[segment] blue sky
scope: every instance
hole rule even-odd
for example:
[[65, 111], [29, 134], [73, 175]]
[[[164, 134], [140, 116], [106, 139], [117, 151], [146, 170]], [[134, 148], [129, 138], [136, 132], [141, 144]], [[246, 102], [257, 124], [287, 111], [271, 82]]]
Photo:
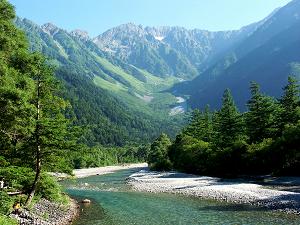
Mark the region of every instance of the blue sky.
[[259, 20], [265, 17], [276, 8], [284, 5], [292, 0], [9, 0], [16, 8], [17, 15], [23, 18], [27, 18], [35, 22], [40, 25], [47, 22], [51, 22], [62, 28], [68, 30], [79, 29], [86, 30], [93, 37], [115, 26], [129, 22], [132, 22], [146, 26], [160, 26], [164, 25], [177, 26], [182, 26], [190, 29], [195, 28], [205, 29], [214, 31], [219, 30], [224, 30], [237, 29], [243, 26]]

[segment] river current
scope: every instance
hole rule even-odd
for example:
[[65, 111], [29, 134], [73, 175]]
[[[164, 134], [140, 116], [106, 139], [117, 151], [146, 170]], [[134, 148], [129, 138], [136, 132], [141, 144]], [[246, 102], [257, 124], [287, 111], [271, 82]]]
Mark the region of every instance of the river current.
[[75, 221], [73, 225], [178, 225], [215, 224], [230, 225], [239, 224], [256, 225], [265, 224], [270, 225], [285, 224], [300, 224], [300, 216], [284, 214], [285, 213], [272, 212], [261, 208], [227, 203], [210, 200], [202, 200], [195, 198], [171, 194], [161, 194], [137, 192], [131, 190], [126, 184], [126, 178], [137, 170], [125, 170], [110, 174], [65, 181], [63, 183], [67, 193], [79, 201], [88, 198], [93, 202], [87, 205], [82, 204], [79, 218]]

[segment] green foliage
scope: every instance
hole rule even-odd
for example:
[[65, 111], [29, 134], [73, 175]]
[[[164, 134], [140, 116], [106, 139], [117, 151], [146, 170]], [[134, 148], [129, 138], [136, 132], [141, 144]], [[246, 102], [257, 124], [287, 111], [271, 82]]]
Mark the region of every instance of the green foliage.
[[276, 125], [275, 123], [277, 114], [279, 109], [275, 102], [273, 98], [264, 95], [260, 92], [259, 87], [257, 83], [252, 82], [250, 87], [252, 96], [247, 105], [249, 110], [246, 114], [246, 120], [248, 136], [249, 136], [251, 142], [257, 142], [261, 141], [265, 138], [272, 137], [276, 132]]
[[58, 157], [63, 155], [76, 144], [76, 139], [73, 135], [73, 128], [69, 120], [65, 118], [65, 111], [68, 105], [62, 98], [58, 96], [59, 86], [53, 75], [53, 70], [46, 62], [45, 58], [40, 53], [30, 53], [28, 50], [28, 45], [23, 33], [16, 28], [14, 22], [14, 9], [6, 0], [0, 0], [0, 27], [1, 31], [0, 38], [0, 109], [1, 116], [0, 121], [0, 157], [3, 164], [0, 168], [0, 176], [4, 178], [11, 190], [19, 190], [30, 194], [26, 203], [29, 203], [34, 195], [37, 185], [46, 185], [38, 193], [43, 197], [47, 197], [42, 191], [48, 191], [49, 198], [54, 199], [58, 198], [55, 194], [59, 195], [61, 191], [56, 188], [56, 184], [48, 179], [40, 180], [41, 171], [44, 164], [49, 168], [54, 167], [58, 170], [60, 166], [64, 166], [64, 163], [56, 164]]
[[[149, 156], [155, 155], [149, 161], [150, 166], [160, 162], [161, 158], [170, 159], [174, 169], [192, 173], [229, 177], [244, 174], [278, 174], [299, 176], [300, 166], [300, 150], [299, 145], [300, 141], [299, 94], [299, 87], [295, 78], [288, 78], [288, 85], [284, 88], [285, 92], [281, 99], [277, 102], [272, 98], [260, 93], [258, 84], [254, 83], [251, 84], [251, 92], [252, 96], [248, 103], [249, 111], [243, 114], [239, 114], [229, 90], [225, 91], [223, 97], [223, 104], [220, 110], [213, 113], [209, 112], [207, 107], [203, 112], [196, 110], [193, 112], [190, 122], [176, 138], [170, 147], [162, 152], [167, 152], [167, 156], [163, 154], [155, 148], [151, 146]], [[157, 141], [151, 145], [158, 146]], [[210, 134], [213, 138], [208, 138]]]
[[150, 152], [148, 156], [148, 161], [149, 167], [153, 170], [168, 170], [170, 169], [172, 165], [170, 160], [168, 156], [169, 147], [171, 146], [171, 142], [169, 138], [166, 134], [163, 133], [152, 143], [150, 148]]
[[82, 168], [96, 167], [113, 165], [126, 163], [143, 162], [147, 160], [149, 149], [149, 145], [142, 145], [140, 146], [108, 147], [99, 146], [95, 146], [90, 148], [85, 146], [83, 146], [75, 152], [71, 153], [73, 154], [69, 156], [70, 163], [72, 167], [77, 169]]
[[296, 78], [289, 75], [288, 79], [288, 83], [284, 88], [284, 93], [280, 100], [280, 103], [281, 109], [279, 114], [279, 118], [277, 122], [279, 126], [280, 131], [283, 131], [285, 125], [291, 124], [295, 124], [300, 118], [300, 104], [299, 106], [300, 98], [300, 93], [299, 84]]
[[283, 175], [290, 175], [299, 176], [300, 160], [300, 149], [299, 145], [300, 141], [300, 120], [296, 124], [292, 124], [285, 126], [282, 136], [275, 140], [273, 144], [270, 147], [270, 158], [273, 168], [275, 168], [275, 173]]
[[[0, 177], [4, 178], [4, 180], [10, 191], [21, 191], [25, 193], [29, 192], [31, 188], [34, 178], [34, 172], [31, 168], [12, 166], [0, 168]], [[46, 173], [43, 173], [39, 182], [37, 190], [37, 195], [43, 198], [54, 201], [62, 201], [61, 186], [57, 183], [56, 179], [52, 177]], [[5, 191], [1, 193], [5, 195]]]
[[205, 174], [210, 170], [210, 162], [209, 158], [212, 157], [211, 152], [210, 143], [200, 140], [188, 135], [183, 134], [177, 136], [174, 144], [170, 147], [169, 156], [173, 164], [175, 169], [178, 169], [187, 172], [189, 172]]
[[[1, 214], [6, 215], [7, 215], [11, 212], [13, 208], [12, 207], [14, 203], [14, 198], [9, 197], [7, 193], [3, 191], [0, 191], [0, 203], [1, 201], [0, 208], [0, 222], [1, 220]], [[0, 224], [4, 224], [5, 223], [0, 223]], [[5, 219], [3, 218], [2, 218], [3, 220]]]
[[226, 89], [223, 96], [223, 103], [221, 109], [216, 113], [215, 118], [215, 140], [218, 146], [220, 146], [224, 147], [229, 146], [234, 142], [238, 140], [240, 140], [243, 135], [243, 122], [242, 117], [234, 103], [233, 98], [229, 89]]
[[18, 225], [18, 221], [17, 221], [13, 219], [8, 217], [9, 216], [1, 215], [0, 213], [0, 224], [7, 225]]
[[10, 166], [6, 167], [0, 168], [0, 177], [3, 177], [8, 186], [13, 190], [17, 190], [27, 192], [31, 187], [34, 176], [34, 171], [31, 169], [26, 167]]
[[60, 186], [55, 178], [51, 176], [46, 173], [43, 173], [37, 187], [37, 194], [41, 197], [47, 199], [51, 201], [59, 202], [63, 202], [64, 200], [64, 198], [61, 191], [61, 186]]

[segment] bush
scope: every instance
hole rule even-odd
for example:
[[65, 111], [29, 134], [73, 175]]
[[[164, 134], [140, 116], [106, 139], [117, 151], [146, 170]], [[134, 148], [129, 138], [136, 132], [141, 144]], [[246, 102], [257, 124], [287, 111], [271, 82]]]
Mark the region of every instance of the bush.
[[247, 151], [246, 162], [247, 172], [253, 174], [262, 174], [271, 173], [273, 170], [275, 165], [273, 164], [272, 160], [273, 154], [271, 146], [273, 144], [273, 140], [271, 138], [267, 138], [258, 143], [254, 143], [249, 145]]
[[[12, 210], [12, 207], [14, 203], [15, 199], [8, 196], [6, 192], [0, 191], [0, 214], [4, 214], [5, 215], [9, 214]], [[4, 223], [0, 223], [1, 224], [6, 224]]]
[[33, 170], [29, 168], [13, 166], [8, 166], [10, 167], [0, 168], [0, 177], [3, 177], [4, 179], [8, 184], [13, 190], [17, 190], [27, 192], [31, 187], [34, 177], [34, 172]]
[[[18, 167], [11, 166], [6, 168], [0, 168], [0, 177], [3, 177], [12, 189], [13, 190], [17, 190], [22, 191], [27, 194], [31, 188], [35, 175], [34, 171], [30, 168]], [[43, 173], [37, 188], [36, 194], [40, 197], [45, 198], [51, 201], [64, 201], [63, 196], [62, 198], [61, 188], [55, 178], [51, 176], [46, 173]], [[4, 198], [7, 199], [9, 198]]]
[[300, 121], [297, 123], [299, 124], [286, 126], [281, 137], [279, 138], [271, 145], [270, 150], [272, 150], [272, 162], [276, 169], [274, 173], [281, 175], [287, 175], [300, 176], [300, 145], [299, 147], [300, 139]]
[[18, 224], [17, 220], [10, 218], [4, 215], [1, 215], [0, 213], [0, 224], [3, 225], [18, 225]]
[[54, 201], [59, 202], [63, 201], [62, 190], [61, 192], [61, 187], [55, 178], [45, 173], [44, 172], [41, 176], [41, 179], [39, 183], [38, 182], [37, 193], [40, 197], [50, 200], [48, 201]]

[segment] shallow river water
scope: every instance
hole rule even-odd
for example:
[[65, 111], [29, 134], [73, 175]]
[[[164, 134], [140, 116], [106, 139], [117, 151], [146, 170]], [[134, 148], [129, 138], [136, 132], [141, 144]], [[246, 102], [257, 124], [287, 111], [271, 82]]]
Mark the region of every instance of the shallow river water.
[[215, 201], [203, 200], [171, 194], [160, 194], [136, 192], [132, 191], [125, 183], [125, 178], [137, 170], [125, 170], [110, 174], [98, 176], [94, 176], [78, 179], [73, 181], [69, 180], [63, 182], [67, 192], [74, 198], [79, 201], [86, 198], [91, 199], [92, 203], [88, 205], [81, 205], [81, 212], [79, 217], [73, 225], [170, 225], [218, 224], [227, 225], [243, 224], [252, 225], [264, 224], [268, 225], [279, 224], [287, 225], [288, 224], [300, 225], [300, 216], [290, 215], [272, 212], [256, 207], [223, 203]]

